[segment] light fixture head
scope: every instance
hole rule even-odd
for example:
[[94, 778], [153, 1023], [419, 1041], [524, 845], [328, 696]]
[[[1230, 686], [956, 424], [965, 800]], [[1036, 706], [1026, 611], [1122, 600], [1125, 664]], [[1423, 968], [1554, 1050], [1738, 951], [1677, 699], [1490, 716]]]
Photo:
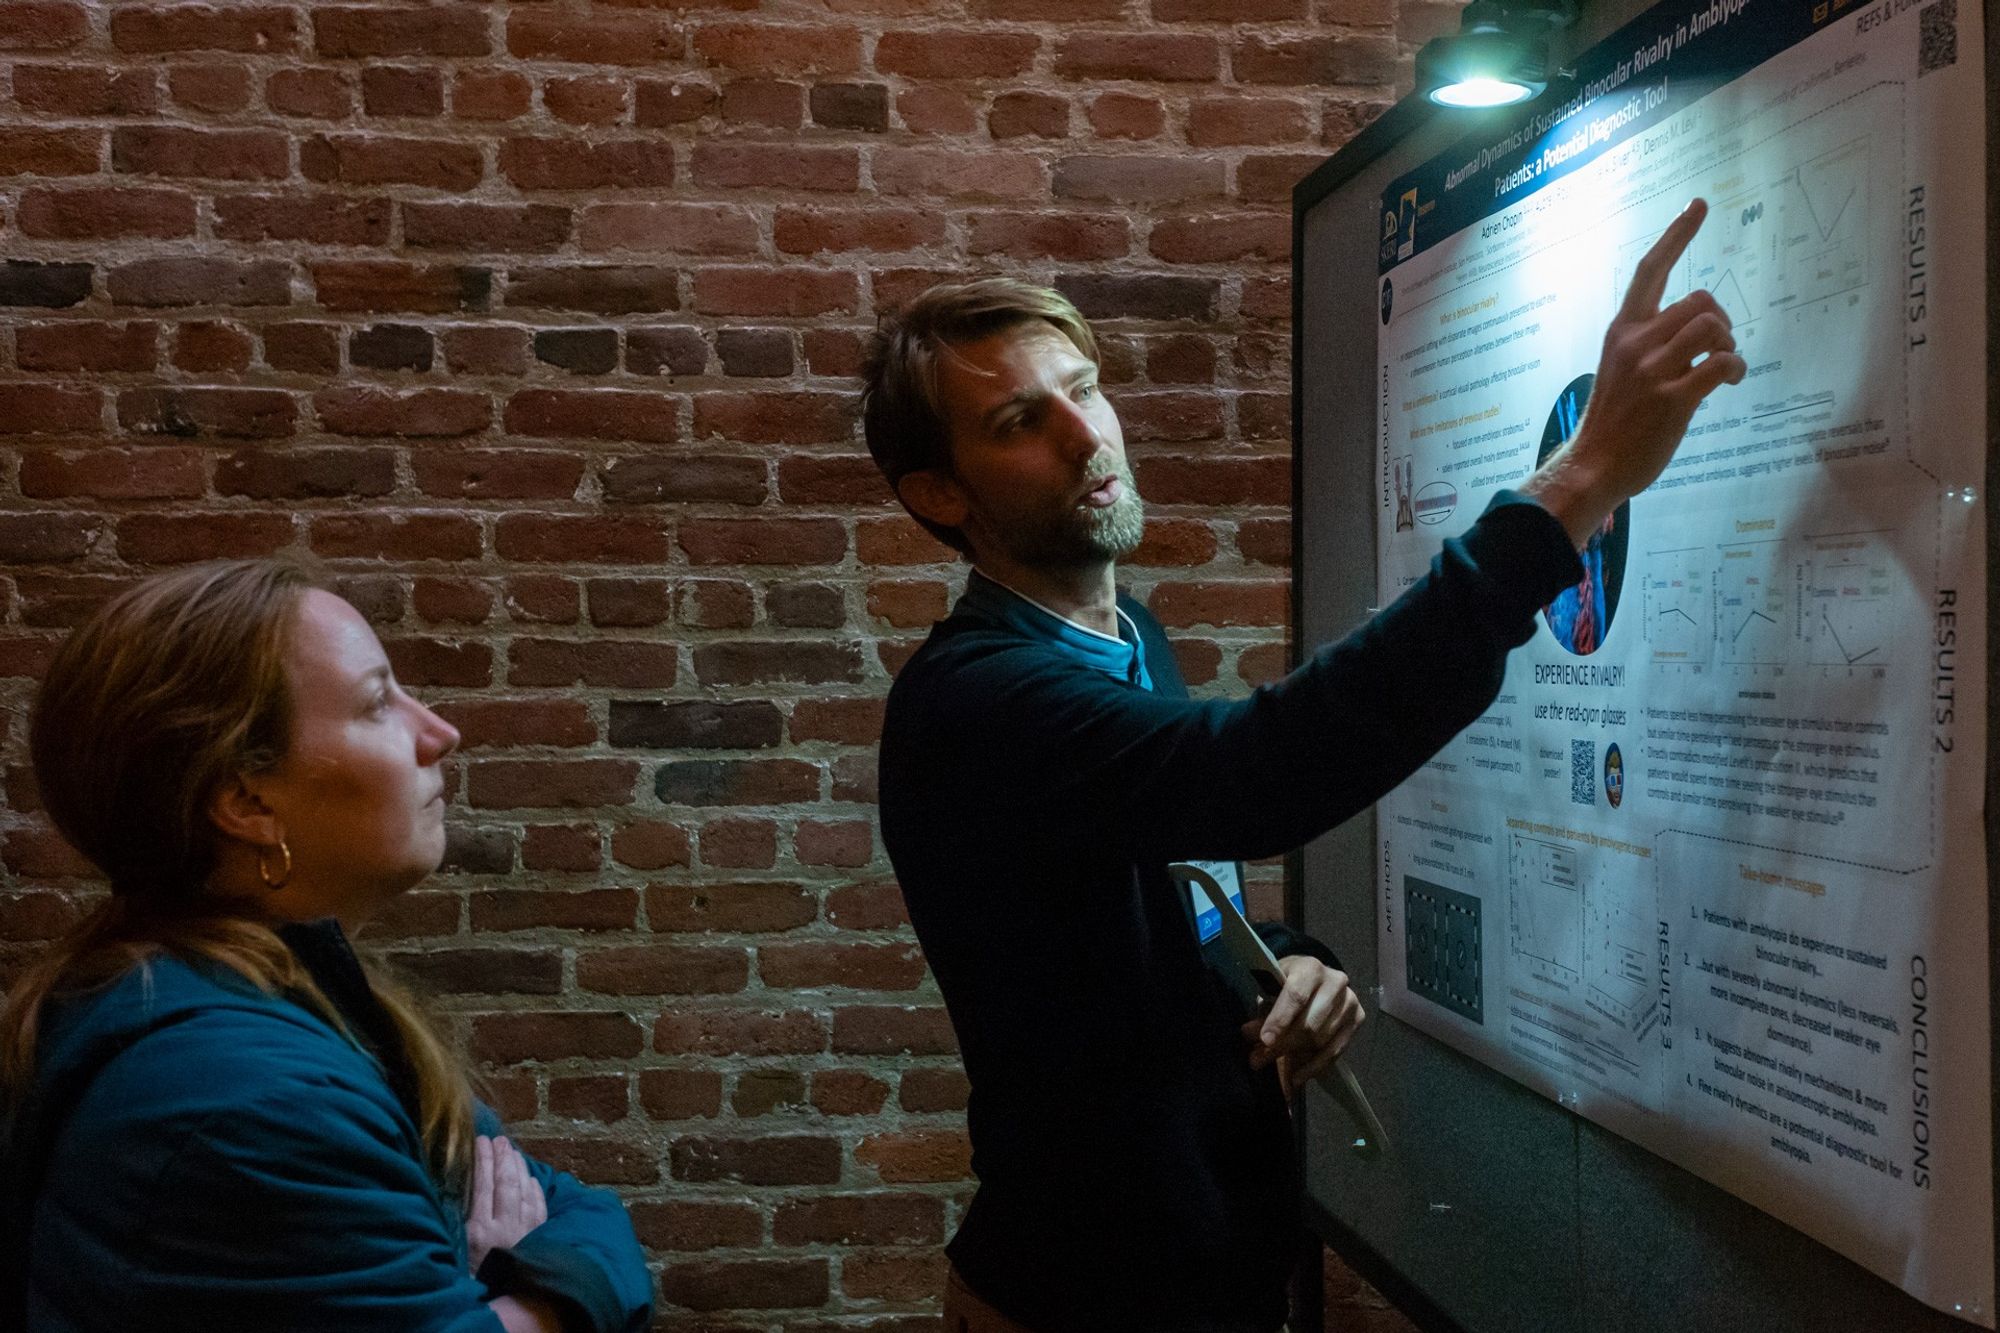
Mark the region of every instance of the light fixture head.
[[1416, 79], [1433, 102], [1458, 109], [1512, 105], [1540, 95], [1548, 85], [1548, 33], [1573, 21], [1575, 12], [1568, 0], [1537, 4], [1534, 0], [1474, 0], [1464, 11], [1461, 33], [1432, 40], [1417, 54]]

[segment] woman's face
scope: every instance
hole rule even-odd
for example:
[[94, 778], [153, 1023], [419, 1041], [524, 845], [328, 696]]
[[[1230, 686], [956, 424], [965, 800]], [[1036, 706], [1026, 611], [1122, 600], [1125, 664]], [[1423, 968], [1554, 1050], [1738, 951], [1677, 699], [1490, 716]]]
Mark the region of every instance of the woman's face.
[[312, 588], [303, 594], [288, 645], [286, 669], [293, 708], [290, 750], [276, 769], [256, 780], [257, 794], [279, 819], [293, 859], [292, 877], [273, 902], [357, 924], [383, 901], [417, 883], [437, 867], [444, 852], [444, 758], [458, 745], [459, 732], [400, 688], [374, 631], [351, 605], [331, 593]]

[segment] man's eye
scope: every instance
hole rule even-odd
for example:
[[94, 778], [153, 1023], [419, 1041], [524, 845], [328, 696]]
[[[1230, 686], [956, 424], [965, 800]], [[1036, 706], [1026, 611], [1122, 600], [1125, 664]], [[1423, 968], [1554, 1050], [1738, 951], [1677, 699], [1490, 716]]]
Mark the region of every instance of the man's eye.
[[1079, 400], [1091, 398], [1096, 395], [1099, 386], [1094, 382], [1084, 382], [1077, 387], [1076, 395]]

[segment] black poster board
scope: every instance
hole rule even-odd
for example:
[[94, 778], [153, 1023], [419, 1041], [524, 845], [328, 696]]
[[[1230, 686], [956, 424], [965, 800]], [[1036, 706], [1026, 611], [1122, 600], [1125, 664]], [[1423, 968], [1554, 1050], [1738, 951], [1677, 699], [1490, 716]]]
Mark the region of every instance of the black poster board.
[[[1912, 1330], [1957, 1333], [1974, 1326], [1938, 1312], [1774, 1218], [1407, 1026], [1378, 1014], [1350, 1057], [1391, 1133], [1394, 1151], [1374, 1160], [1350, 1151], [1351, 1125], [1325, 1094], [1310, 1092], [1299, 1113], [1310, 1225], [1424, 1327], [1486, 1333], [1592, 1333], [1596, 1330]], [[1374, 367], [1381, 193], [1389, 183], [1469, 135], [1481, 122], [1407, 97], [1297, 187], [1294, 197], [1294, 652], [1334, 638], [1366, 617], [1376, 599]], [[1292, 857], [1287, 893], [1291, 919], [1337, 947], [1366, 996], [1377, 983], [1374, 819], [1363, 815]], [[1647, 8], [1624, 0], [1589, 10], [1568, 46], [1582, 51]], [[1988, 82], [1988, 217], [2000, 216], [2000, 101]], [[1988, 227], [1989, 353], [2000, 348], [2000, 248]], [[2000, 70], [2000, 0], [1984, 0], [1987, 71]], [[1989, 383], [1985, 412], [1988, 442], [2000, 440], [2000, 393]], [[2000, 636], [1988, 636], [1988, 681], [1999, 681]], [[1986, 810], [1989, 862], [2000, 844], [1991, 797]], [[2000, 927], [1989, 925], [1992, 976], [2000, 979]], [[2000, 761], [1988, 746], [1987, 791], [2000, 790]], [[1989, 443], [1986, 486], [1994, 495], [2000, 469]], [[2000, 580], [1989, 581], [1988, 624], [1999, 601]], [[1988, 565], [1996, 545], [1989, 504]]]

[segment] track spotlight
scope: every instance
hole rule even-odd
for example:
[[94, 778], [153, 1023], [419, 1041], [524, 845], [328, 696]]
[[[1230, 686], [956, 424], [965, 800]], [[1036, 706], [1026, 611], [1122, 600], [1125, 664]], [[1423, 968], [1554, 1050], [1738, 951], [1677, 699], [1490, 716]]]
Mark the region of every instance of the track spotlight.
[[1432, 40], [1418, 53], [1416, 64], [1417, 83], [1433, 102], [1457, 109], [1508, 106], [1541, 95], [1548, 83], [1548, 34], [1573, 22], [1576, 13], [1572, 0], [1474, 0], [1464, 9], [1461, 33]]

